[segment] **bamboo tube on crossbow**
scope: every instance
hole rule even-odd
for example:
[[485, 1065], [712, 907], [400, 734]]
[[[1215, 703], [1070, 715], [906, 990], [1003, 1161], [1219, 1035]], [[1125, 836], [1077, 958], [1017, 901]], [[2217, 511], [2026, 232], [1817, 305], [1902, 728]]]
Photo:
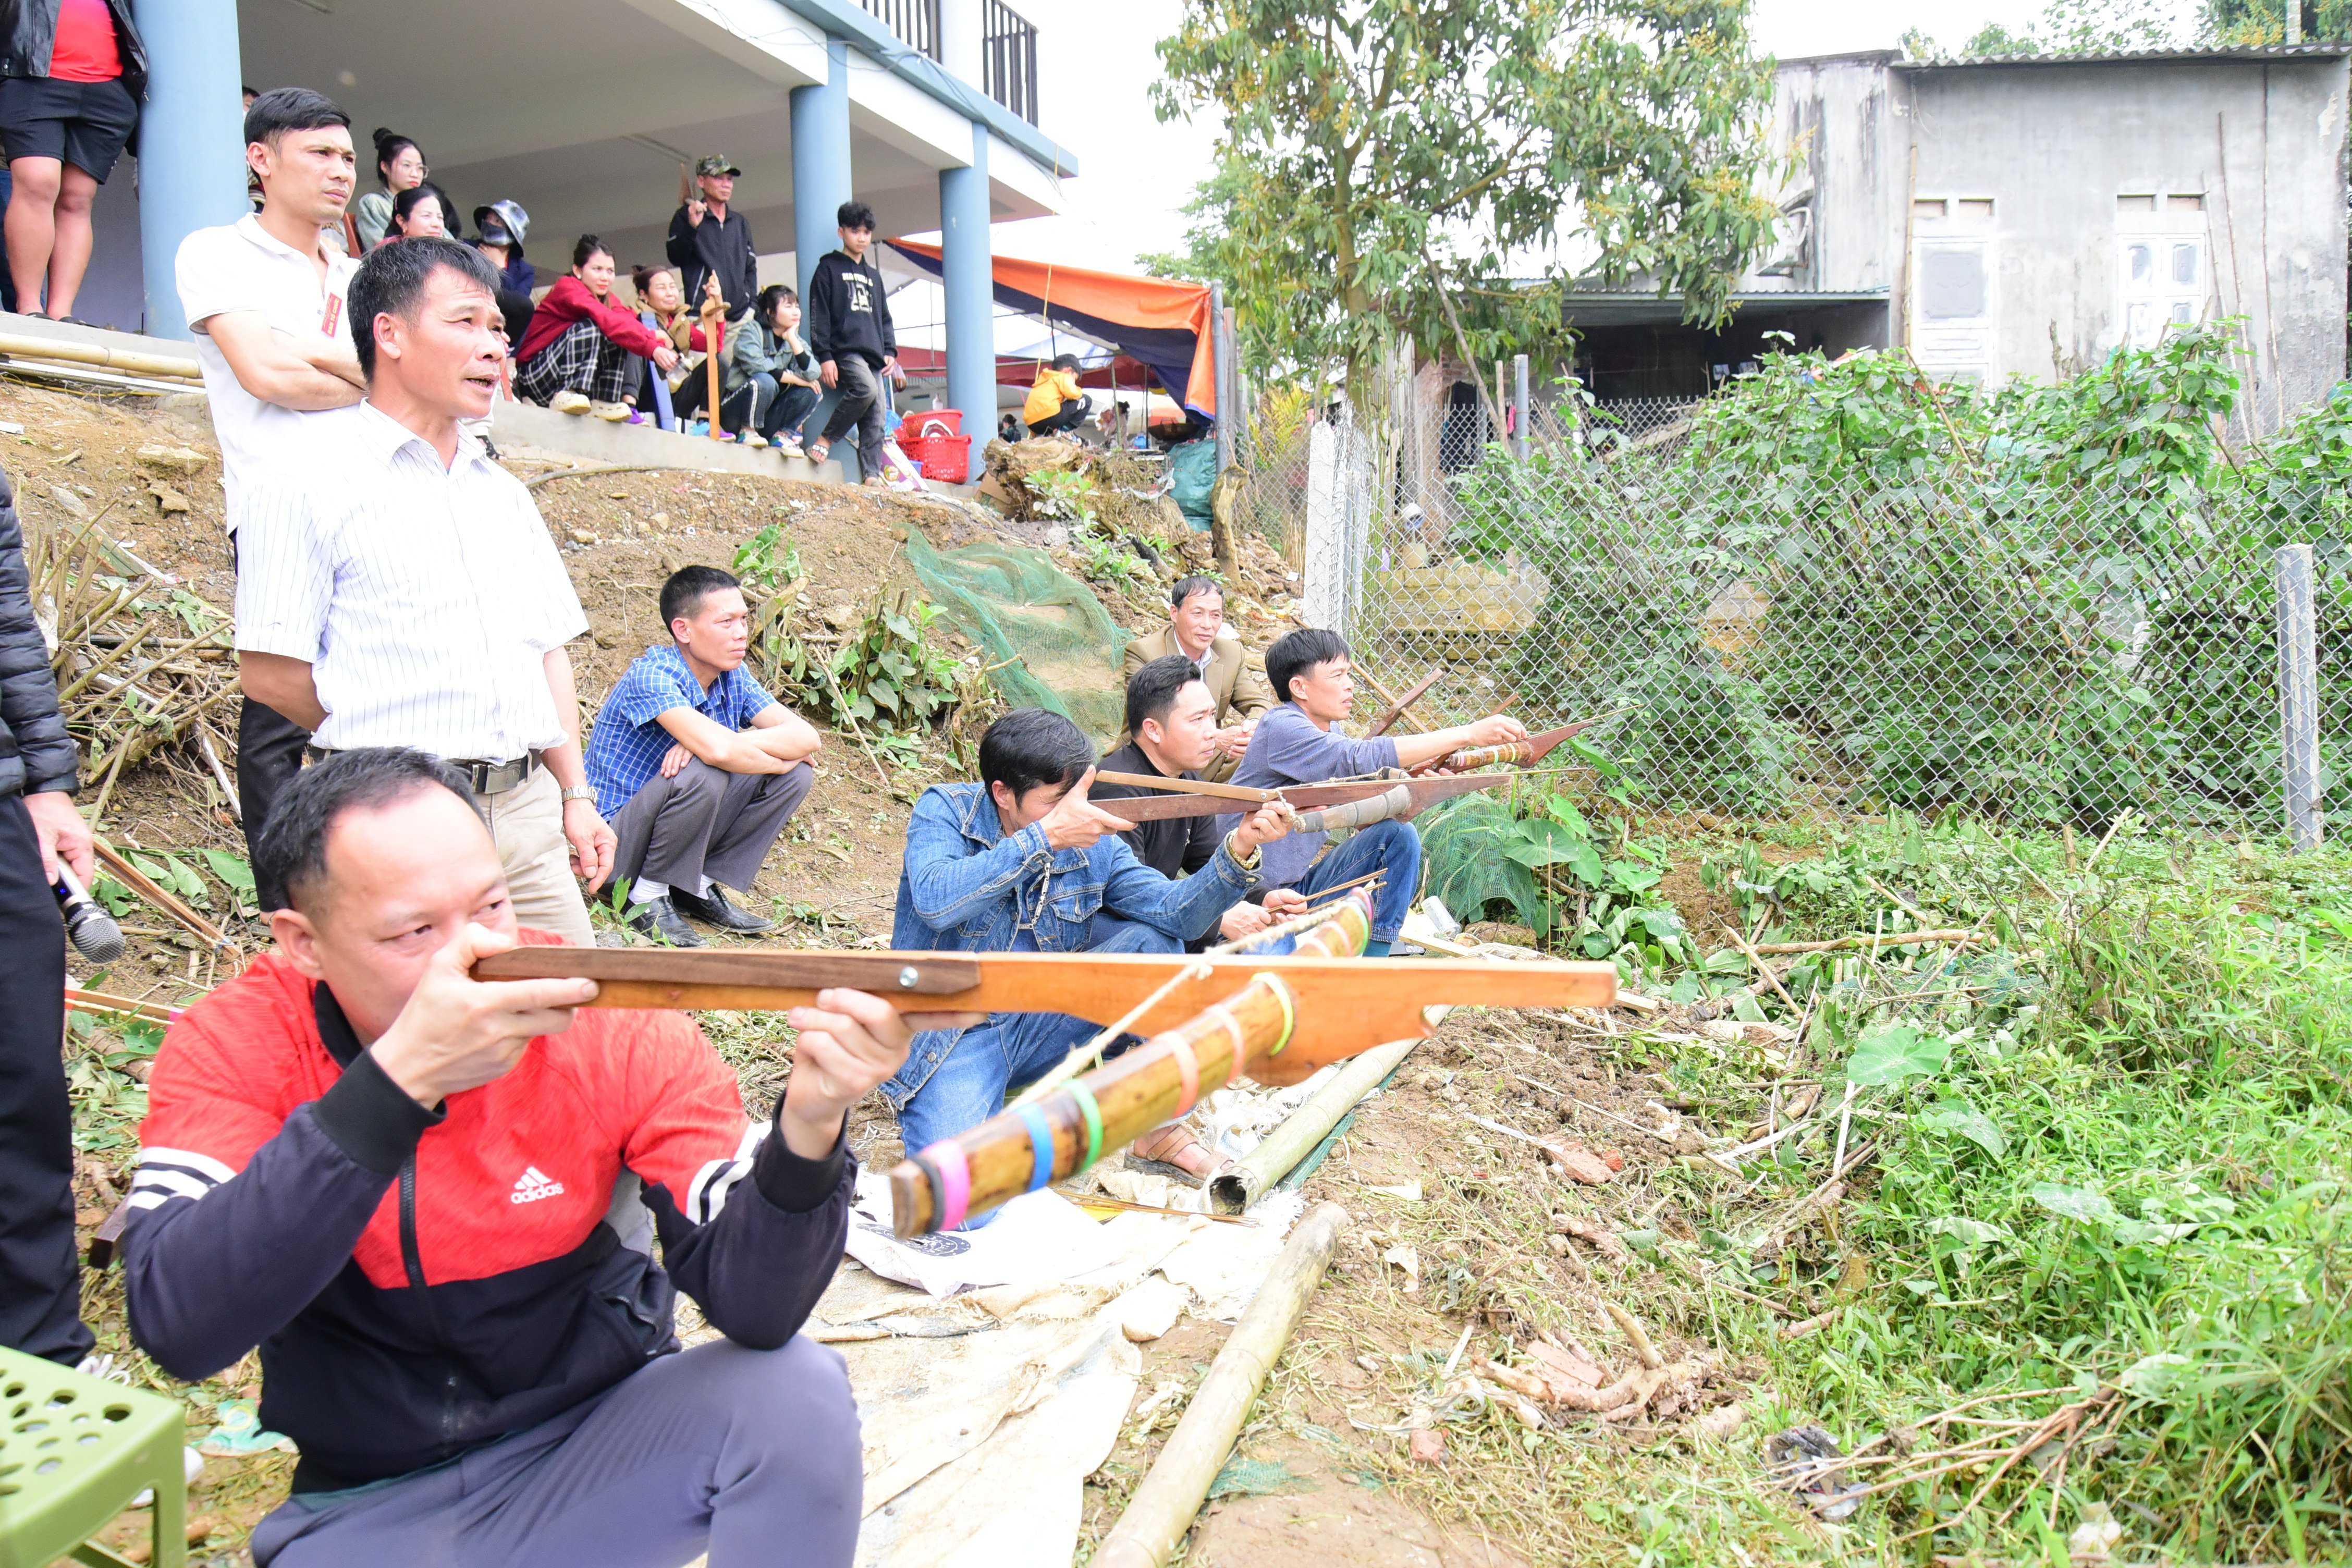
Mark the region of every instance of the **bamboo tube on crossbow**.
[[1576, 722], [1528, 737], [1526, 741], [1494, 746], [1461, 749], [1441, 759], [1436, 765], [1456, 773], [1499, 765], [1530, 766], [1545, 758], [1562, 742], [1609, 718], [1614, 718], [1630, 709]]
[[[952, 1228], [1015, 1197], [1083, 1172], [1151, 1129], [1188, 1113], [1204, 1093], [1244, 1075], [1254, 1063], [1281, 1053], [1297, 1025], [1297, 1000], [1277, 974], [1265, 972], [1197, 1016], [1033, 1103], [1005, 1112], [910, 1155], [890, 1172], [895, 1233], [902, 1238]], [[1337, 958], [1360, 953], [1370, 938], [1369, 918], [1363, 901], [1351, 897], [1296, 940], [1300, 955]]]

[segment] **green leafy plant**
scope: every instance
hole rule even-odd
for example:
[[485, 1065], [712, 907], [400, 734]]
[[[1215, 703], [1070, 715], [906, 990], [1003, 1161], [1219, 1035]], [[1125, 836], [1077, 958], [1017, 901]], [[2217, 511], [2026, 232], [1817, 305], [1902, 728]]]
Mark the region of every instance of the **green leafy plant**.
[[956, 700], [958, 661], [932, 641], [942, 611], [904, 591], [878, 597], [856, 630], [824, 660], [813, 697], [835, 721], [850, 720], [887, 731], [928, 730]]
[[1069, 521], [1076, 529], [1092, 525], [1097, 520], [1097, 484], [1091, 474], [1078, 470], [1042, 468], [1030, 473], [1023, 479], [1032, 497], [1032, 510], [1036, 516]]

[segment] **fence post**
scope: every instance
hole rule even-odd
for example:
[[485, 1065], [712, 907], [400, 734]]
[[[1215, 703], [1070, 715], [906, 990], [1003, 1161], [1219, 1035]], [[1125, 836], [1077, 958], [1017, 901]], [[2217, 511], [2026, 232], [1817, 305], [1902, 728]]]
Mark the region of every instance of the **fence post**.
[[1213, 282], [1209, 329], [1212, 341], [1214, 395], [1217, 401], [1217, 415], [1213, 428], [1216, 466], [1220, 476], [1232, 465], [1234, 456], [1234, 427], [1239, 413], [1230, 389], [1233, 368], [1229, 358], [1228, 338], [1224, 329], [1225, 308], [1223, 284]]
[[2297, 853], [2317, 849], [2322, 839], [2313, 546], [2301, 544], [2279, 548], [2275, 556], [2284, 779], [2286, 823], [2292, 847]]
[[1514, 387], [1515, 432], [1512, 440], [1513, 456], [1517, 461], [1524, 463], [1528, 456], [1530, 405], [1528, 357], [1522, 353], [1515, 355], [1513, 360]]

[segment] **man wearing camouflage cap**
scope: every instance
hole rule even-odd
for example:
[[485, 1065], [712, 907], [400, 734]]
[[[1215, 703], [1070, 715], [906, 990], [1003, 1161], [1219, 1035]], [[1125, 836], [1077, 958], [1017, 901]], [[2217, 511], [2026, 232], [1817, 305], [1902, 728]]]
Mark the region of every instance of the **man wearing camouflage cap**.
[[709, 280], [715, 279], [730, 320], [739, 319], [751, 309], [757, 292], [757, 268], [752, 239], [747, 219], [730, 208], [735, 181], [740, 172], [724, 153], [702, 157], [695, 167], [698, 196], [683, 204], [673, 217], [667, 240], [667, 261], [679, 268], [689, 310], [698, 310]]

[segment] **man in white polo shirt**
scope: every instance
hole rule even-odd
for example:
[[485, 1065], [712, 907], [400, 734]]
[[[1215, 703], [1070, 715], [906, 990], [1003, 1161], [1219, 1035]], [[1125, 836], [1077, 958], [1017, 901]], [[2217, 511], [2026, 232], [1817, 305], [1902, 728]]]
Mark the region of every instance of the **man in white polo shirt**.
[[[195, 342], [223, 460], [227, 523], [234, 553], [246, 491], [258, 472], [297, 452], [308, 414], [357, 404], [364, 388], [345, 316], [347, 286], [358, 265], [323, 237], [340, 221], [354, 185], [354, 163], [347, 114], [331, 100], [306, 89], [280, 88], [257, 97], [246, 116], [247, 159], [264, 190], [264, 208], [229, 226], [200, 230], [184, 239], [175, 261], [177, 287]], [[288, 719], [248, 697], [240, 711], [237, 769], [243, 825], [249, 850], [276, 795], [300, 768], [307, 734]], [[283, 904], [283, 889], [257, 888], [265, 911]]]
[[487, 415], [505, 358], [494, 271], [478, 251], [446, 239], [416, 237], [372, 252], [350, 283], [349, 300], [367, 398], [356, 406], [310, 416], [299, 458], [272, 465], [246, 488], [236, 620], [241, 677], [247, 694], [312, 730], [320, 751], [404, 745], [445, 758], [465, 774], [493, 830], [516, 920], [584, 945], [593, 940], [575, 870], [593, 892], [610, 877], [615, 841], [585, 780], [574, 679], [564, 644], [586, 631], [586, 620], [546, 527], [522, 484], [492, 461], [459, 422]]

